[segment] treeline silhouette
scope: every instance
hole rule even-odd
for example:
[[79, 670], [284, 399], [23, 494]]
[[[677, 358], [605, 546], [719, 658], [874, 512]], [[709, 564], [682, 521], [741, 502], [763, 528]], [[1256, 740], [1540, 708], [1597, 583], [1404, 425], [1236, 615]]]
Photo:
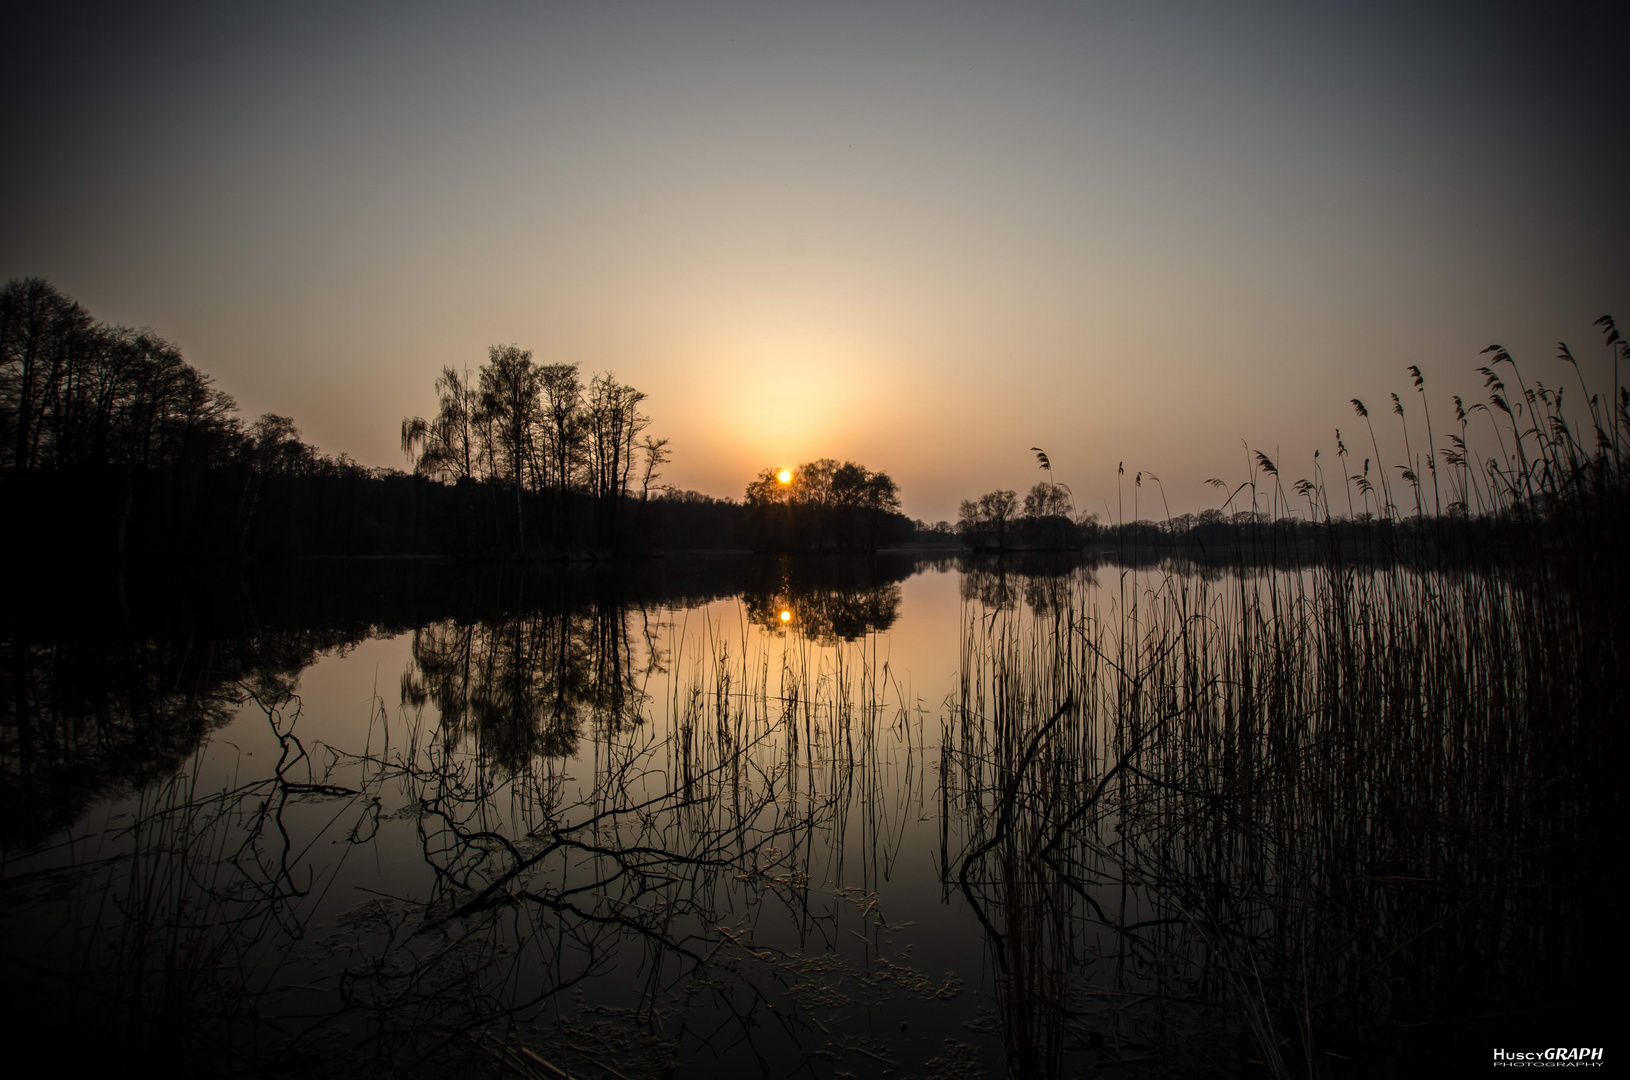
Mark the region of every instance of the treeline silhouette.
[[870, 550], [903, 542], [912, 536], [913, 523], [899, 512], [900, 502], [897, 484], [886, 473], [870, 471], [857, 463], [824, 458], [786, 470], [763, 469], [745, 491], [745, 535], [754, 549], [779, 551]]
[[[666, 440], [643, 435], [651, 420], [639, 410], [646, 395], [603, 372], [583, 385], [577, 364], [534, 364], [531, 352], [512, 345], [494, 345], [478, 373], [445, 367], [435, 383], [439, 408], [433, 418], [409, 417], [401, 423], [401, 444], [417, 475], [452, 487], [458, 505], [459, 547], [530, 551], [567, 550], [585, 543], [595, 548], [616, 549], [626, 544], [630, 522], [642, 527], [652, 485], [670, 456]], [[638, 486], [638, 502], [630, 506], [632, 490]]]
[[[1022, 504], [1013, 490], [998, 490], [961, 503], [955, 530], [967, 545], [975, 549], [1059, 549], [1080, 548], [1092, 538], [1096, 515], [1075, 515], [1067, 487], [1049, 482], [1038, 482], [1025, 497]], [[950, 532], [948, 525], [937, 531]]]
[[436, 383], [438, 412], [402, 422], [401, 438], [413, 472], [367, 467], [304, 442], [292, 418], [269, 413], [246, 423], [233, 398], [185, 360], [177, 347], [152, 331], [105, 324], [43, 279], [15, 279], [0, 289], [0, 506], [11, 523], [0, 543], [13, 556], [227, 559], [327, 556], [549, 557], [749, 546], [754, 539], [742, 504], [658, 485], [669, 442], [647, 436], [642, 393], [604, 373], [583, 384], [576, 364], [538, 365], [516, 346], [495, 346], [477, 373], [446, 368]]
[[328, 456], [302, 441], [291, 418], [268, 413], [246, 425], [233, 399], [183, 358], [179, 348], [151, 331], [104, 324], [47, 282], [32, 278], [11, 281], [0, 290], [0, 502], [13, 526], [3, 533], [14, 554], [80, 556], [230, 557], [306, 553], [398, 553], [421, 549], [431, 528], [409, 478], [363, 467], [345, 456]]

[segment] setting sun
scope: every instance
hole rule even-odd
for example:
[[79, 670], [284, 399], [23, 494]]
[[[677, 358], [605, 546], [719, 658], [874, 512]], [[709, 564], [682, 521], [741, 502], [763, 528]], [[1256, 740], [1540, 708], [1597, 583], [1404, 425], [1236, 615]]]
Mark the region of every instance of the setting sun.
[[792, 618], [792, 613], [788, 610], [782, 610], [779, 617], [782, 622], [790, 622]]
[[777, 475], [778, 480], [783, 484], [790, 483], [792, 476], [791, 471], [783, 469]]

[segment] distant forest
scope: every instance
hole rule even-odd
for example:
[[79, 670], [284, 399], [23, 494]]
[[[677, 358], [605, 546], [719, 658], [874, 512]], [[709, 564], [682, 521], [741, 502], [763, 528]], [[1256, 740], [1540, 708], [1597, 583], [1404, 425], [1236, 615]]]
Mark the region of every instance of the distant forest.
[[[912, 521], [901, 514], [898, 486], [887, 474], [830, 458], [757, 474], [738, 503], [662, 484], [670, 440], [652, 437], [643, 393], [604, 372], [584, 380], [577, 364], [540, 364], [516, 345], [495, 345], [477, 371], [446, 366], [433, 384], [435, 411], [401, 421], [400, 439], [407, 469], [371, 468], [304, 443], [292, 418], [268, 413], [246, 423], [233, 400], [156, 333], [102, 323], [49, 283], [35, 278], [10, 281], [0, 292], [0, 507], [11, 527], [0, 532], [15, 554], [88, 558], [243, 559], [313, 556], [424, 556], [468, 559], [641, 557], [669, 550], [866, 551], [903, 544], [993, 551], [1089, 550], [1138, 560], [1167, 553], [1230, 562], [1354, 554], [1554, 541], [1567, 522], [1623, 520], [1630, 396], [1617, 377], [1630, 352], [1611, 319], [1599, 320], [1615, 365], [1613, 388], [1605, 398], [1592, 394], [1565, 344], [1557, 358], [1573, 370], [1588, 419], [1563, 411], [1564, 388], [1527, 383], [1511, 354], [1497, 347], [1484, 375], [1487, 403], [1453, 398], [1453, 425], [1435, 429], [1420, 371], [1409, 369], [1420, 400], [1415, 429], [1398, 394], [1391, 395], [1408, 454], [1385, 468], [1368, 409], [1353, 400], [1374, 454], [1350, 451], [1337, 430], [1335, 461], [1313, 459], [1309, 476], [1288, 485], [1264, 453], [1241, 485], [1209, 480], [1227, 496], [1218, 508], [1154, 521], [1137, 514], [1146, 474], [1117, 475], [1133, 512], [1107, 524], [1077, 506], [1043, 450], [1031, 448], [1047, 477], [1025, 495], [1000, 489], [962, 503], [957, 523]], [[1471, 448], [1473, 421], [1488, 426], [1499, 452], [1478, 454]]]
[[409, 469], [371, 468], [305, 443], [292, 417], [268, 413], [246, 423], [232, 397], [186, 361], [177, 347], [151, 331], [104, 324], [47, 281], [16, 279], [0, 289], [0, 506], [12, 524], [3, 541], [18, 553], [171, 559], [229, 559], [316, 556], [436, 556], [462, 558], [554, 558], [641, 555], [669, 549], [864, 550], [910, 538], [913, 525], [900, 515], [893, 480], [850, 463], [822, 461], [799, 467], [799, 483], [756, 506], [661, 485], [661, 469], [671, 456], [668, 440], [649, 436], [643, 393], [603, 372], [584, 381], [576, 364], [535, 364], [530, 353], [512, 345], [494, 346], [478, 371], [445, 368], [434, 384], [436, 412], [403, 420], [399, 436]]

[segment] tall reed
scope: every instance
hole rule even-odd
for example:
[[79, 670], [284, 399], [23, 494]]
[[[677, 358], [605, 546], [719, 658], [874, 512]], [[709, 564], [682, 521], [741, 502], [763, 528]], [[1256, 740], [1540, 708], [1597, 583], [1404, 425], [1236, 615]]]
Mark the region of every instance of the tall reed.
[[[1569, 574], [1320, 566], [1206, 575], [1122, 569], [1109, 584], [1079, 571], [1049, 603], [1031, 607], [970, 605], [965, 613], [961, 687], [945, 721], [945, 782], [956, 856], [945, 867], [985, 924], [1001, 984], [1013, 1075], [1062, 1075], [1065, 1045], [1098, 1046], [1101, 1061], [1158, 1054], [1170, 1065], [1199, 1059], [1220, 1030], [1247, 1041], [1240, 1053], [1279, 1075], [1319, 1075], [1354, 1057], [1373, 1069], [1402, 1068], [1407, 1053], [1446, 1051], [1460, 1026], [1483, 1031], [1521, 1015], [1586, 1007], [1615, 974], [1616, 958], [1590, 943], [1608, 924], [1622, 826], [1617, 679], [1627, 643], [1625, 622], [1577, 599]], [[1595, 587], [1624, 597], [1624, 571]]]

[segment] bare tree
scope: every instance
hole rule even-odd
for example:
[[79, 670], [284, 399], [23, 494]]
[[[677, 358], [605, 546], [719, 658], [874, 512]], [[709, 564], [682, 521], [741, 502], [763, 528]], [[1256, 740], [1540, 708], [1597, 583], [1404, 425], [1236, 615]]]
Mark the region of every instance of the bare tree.
[[479, 411], [492, 425], [494, 449], [505, 474], [512, 478], [516, 503], [518, 548], [525, 549], [523, 494], [523, 473], [533, 452], [532, 433], [540, 411], [541, 378], [539, 369], [533, 365], [531, 352], [510, 344], [489, 347], [489, 361], [479, 372]]
[[480, 462], [478, 411], [479, 397], [468, 370], [460, 372], [449, 366], [443, 368], [435, 383], [440, 409], [432, 420], [416, 417], [404, 418], [401, 428], [401, 444], [416, 473], [453, 482], [475, 478]]
[[641, 489], [641, 502], [642, 508], [647, 501], [653, 482], [661, 477], [660, 467], [672, 458], [671, 451], [667, 450], [670, 439], [656, 439], [650, 436], [645, 436], [640, 444], [645, 463], [643, 467]]
[[604, 499], [619, 496], [627, 490], [637, 436], [649, 425], [649, 418], [639, 413], [637, 407], [646, 395], [630, 386], [619, 384], [611, 372], [596, 375], [590, 385], [585, 411], [591, 490], [596, 497]]
[[33, 468], [37, 462], [41, 440], [47, 429], [43, 421], [65, 375], [71, 370], [74, 353], [85, 348], [93, 323], [87, 311], [42, 279], [30, 278], [9, 282], [0, 293], [0, 396], [10, 428], [7, 432], [12, 467], [20, 469]]
[[598, 374], [591, 382], [584, 413], [590, 489], [599, 504], [601, 541], [616, 544], [621, 500], [628, 490], [638, 436], [649, 424], [649, 419], [637, 410], [645, 395], [631, 386], [618, 383], [611, 372]]

